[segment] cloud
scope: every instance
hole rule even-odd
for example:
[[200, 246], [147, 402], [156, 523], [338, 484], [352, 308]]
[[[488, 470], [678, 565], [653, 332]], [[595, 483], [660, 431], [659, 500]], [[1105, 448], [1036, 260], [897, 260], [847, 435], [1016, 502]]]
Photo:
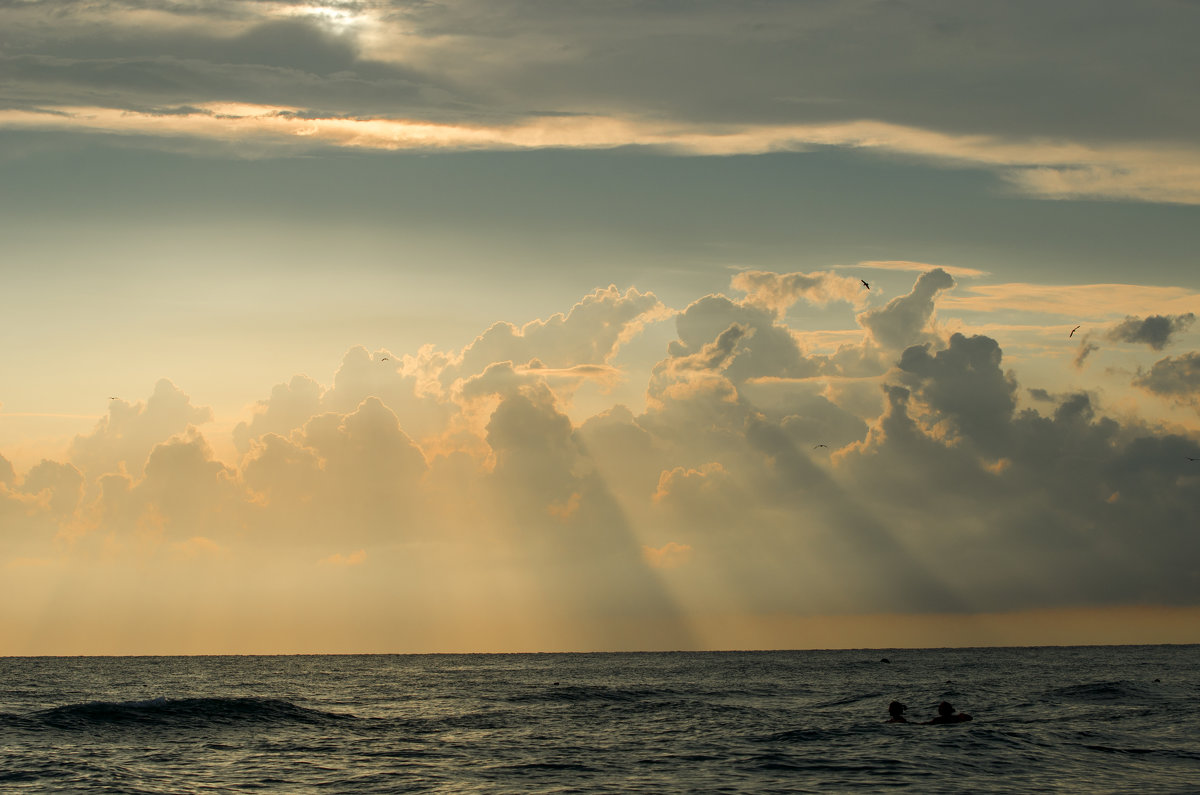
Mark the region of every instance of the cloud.
[[753, 295], [740, 302], [721, 295], [709, 295], [692, 303], [675, 318], [679, 339], [669, 345], [670, 359], [660, 364], [660, 369], [684, 370], [721, 369], [727, 378], [736, 383], [762, 376], [801, 378], [817, 374], [822, 365], [806, 355], [797, 336], [786, 326], [779, 322], [775, 310], [756, 301]]
[[650, 566], [656, 569], [673, 569], [686, 564], [692, 552], [692, 548], [688, 545], [669, 542], [660, 548], [643, 547], [643, 552]]
[[1077, 353], [1074, 358], [1073, 363], [1076, 369], [1082, 369], [1086, 361], [1091, 355], [1100, 349], [1100, 346], [1090, 341], [1090, 335], [1084, 335], [1079, 344]]
[[[947, 10], [934, 4], [865, 10], [859, 2], [820, 11], [780, 2], [745, 8], [705, 2], [689, 8], [684, 26], [675, 7], [615, 6], [551, 9], [536, 0], [508, 3], [502, 8], [471, 0], [390, 8], [361, 3], [324, 9], [244, 2], [154, 8], [136, 2], [110, 2], [94, 9], [76, 3], [65, 17], [37, 4], [8, 5], [3, 11], [5, 27], [13, 32], [10, 56], [65, 61], [76, 68], [67, 81], [26, 76], [25, 91], [45, 104], [76, 93], [87, 72], [123, 59], [163, 69], [191, 64], [202, 74], [219, 66], [277, 70], [298, 84], [305, 78], [346, 75], [347, 96], [339, 98], [331, 86], [312, 103], [352, 114], [378, 108], [383, 97], [404, 108], [402, 89], [428, 91], [426, 107], [448, 114], [465, 107], [484, 117], [532, 112], [580, 113], [602, 109], [637, 118], [657, 113], [674, 124], [717, 125], [743, 119], [760, 125], [823, 124], [862, 118], [933, 128], [961, 135], [1081, 141], [1185, 141], [1195, 122], [1185, 68], [1152, 58], [1157, 51], [1187, 53], [1188, 8], [1158, 1], [1136, 17], [1108, 15], [1086, 30], [1073, 23], [1086, 5], [1075, 1], [1056, 11], [1018, 7]], [[116, 81], [106, 94], [126, 103], [157, 87], [200, 88], [204, 82]], [[1046, 105], [1029, 106], [1029, 89], [1035, 82]], [[1146, 112], [1130, 116], [1115, 110], [1140, 102]], [[1097, 68], [1091, 56], [1099, 50], [1112, 56]]]
[[976, 335], [969, 338], [957, 333], [951, 336], [948, 347], [931, 355], [929, 343], [905, 349], [898, 363], [901, 379], [909, 385], [922, 385], [919, 394], [933, 412], [951, 422], [957, 432], [983, 445], [990, 451], [1000, 449], [1003, 439], [996, 434], [1006, 426], [1016, 406], [1016, 382], [1013, 374], [1000, 371], [1001, 350], [996, 341], [986, 336]]
[[792, 305], [802, 299], [817, 305], [823, 305], [833, 301], [843, 301], [860, 307], [865, 302], [866, 297], [859, 281], [854, 278], [837, 276], [828, 272], [778, 274], [764, 271], [745, 271], [734, 275], [731, 284], [732, 288], [747, 293], [746, 302], [765, 307], [780, 317]]
[[1088, 284], [1064, 285], [1017, 283], [967, 286], [943, 298], [940, 303], [943, 308], [954, 311], [988, 313], [1011, 311], [1033, 313], [1077, 320], [1097, 320], [1126, 316], [1131, 312], [1148, 315], [1162, 313], [1183, 314], [1200, 312], [1200, 293], [1188, 288], [1125, 284]]
[[296, 436], [296, 443], [313, 451], [321, 459], [322, 481], [337, 496], [334, 501], [349, 519], [359, 519], [366, 525], [366, 516], [372, 519], [368, 526], [388, 520], [396, 521], [395, 531], [402, 532], [404, 528], [403, 516], [428, 465], [422, 451], [400, 427], [397, 416], [376, 397], [368, 397], [352, 412], [347, 414], [325, 413], [312, 418]]
[[819, 127], [756, 127], [741, 125], [687, 127], [603, 116], [546, 115], [503, 126], [446, 123], [417, 118], [356, 118], [306, 112], [295, 106], [246, 104], [196, 103], [195, 112], [163, 113], [79, 105], [0, 110], [0, 128], [30, 131], [61, 130], [97, 134], [144, 136], [148, 145], [180, 140], [205, 141], [242, 155], [300, 154], [321, 148], [436, 151], [515, 150], [552, 148], [603, 149], [640, 146], [683, 155], [750, 155], [784, 151], [800, 152], [827, 147], [910, 156], [944, 168], [981, 168], [994, 170], [1022, 191], [1037, 197], [1060, 199], [1101, 198], [1187, 204], [1200, 203], [1200, 151], [1181, 146], [1161, 148], [1111, 145], [1104, 148], [959, 138], [924, 129], [899, 127], [864, 120]]
[[175, 434], [183, 432], [191, 425], [204, 424], [212, 419], [212, 409], [192, 405], [189, 397], [167, 379], [157, 381], [153, 394], [144, 402], [131, 404], [122, 399], [110, 400], [108, 415], [99, 421], [91, 433], [74, 437], [69, 454], [70, 460], [91, 477], [115, 471], [123, 465], [130, 474], [140, 475], [154, 446]]
[[194, 430], [155, 446], [146, 463], [145, 477], [133, 486], [130, 496], [139, 509], [139, 522], [151, 517], [160, 522], [164, 534], [183, 539], [216, 531], [232, 536], [241, 529], [238, 513], [244, 501], [236, 470], [214, 459], [211, 448], [199, 433]]
[[1200, 353], [1190, 352], [1177, 357], [1166, 357], [1154, 363], [1149, 371], [1140, 371], [1134, 380], [1134, 384], [1160, 396], [1169, 397], [1179, 401], [1196, 403], [1200, 398]]
[[[627, 5], [552, 10], [537, 0], [496, 5], [457, 0], [390, 7], [361, 4], [322, 8], [244, 2], [168, 7], [116, 1], [92, 8], [74, 3], [66, 16], [41, 3], [9, 4], [0, 9], [0, 23], [10, 34], [3, 59], [8, 86], [0, 127], [146, 136], [148, 146], [190, 140], [229, 146], [242, 155], [296, 153], [326, 146], [413, 149], [607, 148], [640, 145], [689, 154], [749, 154], [830, 147], [913, 157], [944, 167], [990, 168], [1020, 191], [1046, 198], [1100, 197], [1188, 203], [1200, 202], [1200, 152], [1192, 142], [1197, 120], [1188, 59], [1166, 63], [1157, 52], [1189, 53], [1190, 8], [1158, 0], [1138, 15], [1110, 14], [1083, 30], [1074, 21], [1095, 9], [1076, 0], [1055, 9], [981, 6], [948, 11], [935, 3], [865, 9], [858, 1], [820, 10], [779, 2], [751, 8], [705, 3], [690, 7], [685, 25], [674, 8]], [[1109, 54], [1098, 66], [1094, 52]]]
[[[993, 339], [955, 335], [948, 348], [933, 355], [925, 347], [906, 351], [901, 370], [909, 387], [888, 387], [889, 408], [866, 442], [847, 451], [839, 461], [864, 490], [889, 504], [890, 527], [947, 577], [944, 584], [974, 605], [1057, 603], [1068, 593], [1095, 605], [1140, 600], [1192, 604], [1200, 595], [1194, 572], [1176, 556], [1194, 554], [1196, 540], [1175, 530], [1197, 507], [1192, 475], [1179, 467], [1188, 451], [1200, 450], [1196, 439], [1102, 416], [1091, 396], [1077, 392], [1061, 398], [1050, 417], [1031, 410], [1015, 411], [1011, 399], [1016, 383], [1001, 368], [1001, 353]], [[1150, 551], [1142, 528], [1160, 528]], [[933, 503], [944, 520], [935, 519], [929, 508]]]
[[936, 269], [942, 270], [956, 279], [967, 278], [976, 278], [988, 275], [988, 272], [977, 269], [958, 266], [938, 265], [918, 262], [899, 260], [893, 260], [883, 261], [874, 260], [859, 262], [853, 265], [835, 265], [834, 269], [867, 269], [872, 270], [917, 272], [922, 273]]
[[522, 364], [535, 360], [543, 367], [558, 368], [607, 364], [618, 351], [623, 341], [638, 333], [645, 323], [661, 318], [665, 309], [654, 294], [630, 288], [623, 292], [611, 285], [588, 294], [565, 314], [560, 313], [543, 320], [533, 320], [519, 327], [505, 322], [496, 323], [466, 347], [457, 361], [443, 369], [442, 381], [481, 373], [492, 363], [505, 361]]
[[304, 375], [294, 375], [288, 384], [278, 384], [273, 387], [269, 398], [256, 404], [250, 421], [242, 421], [234, 428], [233, 436], [239, 450], [244, 453], [248, 448], [251, 439], [260, 437], [268, 433], [287, 435], [294, 429], [300, 428], [308, 419], [321, 411], [324, 388], [314, 380]]
[[870, 331], [875, 341], [885, 348], [899, 349], [930, 337], [928, 326], [934, 314], [935, 302], [940, 293], [955, 286], [955, 280], [943, 270], [937, 269], [922, 273], [909, 294], [891, 300], [885, 307], [868, 310], [858, 315], [859, 324]]
[[1152, 315], [1145, 318], [1129, 317], [1109, 330], [1107, 336], [1110, 341], [1137, 343], [1144, 343], [1154, 350], [1160, 351], [1171, 342], [1171, 337], [1187, 329], [1195, 320], [1195, 314], [1190, 312], [1182, 315]]
[[77, 509], [83, 497], [84, 487], [84, 479], [82, 473], [73, 465], [47, 460], [43, 460], [27, 472], [20, 487], [21, 492], [33, 495], [46, 494], [49, 506], [54, 513], [60, 516], [69, 516]]
[[361, 565], [365, 562], [367, 555], [365, 549], [360, 549], [347, 555], [336, 553], [329, 557], [322, 560], [321, 563], [329, 566], [338, 567], [348, 567]]
[[[54, 559], [75, 573], [111, 566], [163, 568], [163, 593], [180, 599], [201, 575], [262, 584], [281, 597], [336, 601], [366, 609], [383, 593], [397, 594], [394, 611], [452, 628], [455, 603], [479, 626], [517, 613], [608, 649], [629, 642], [600, 628], [653, 615], [668, 645], [694, 643], [688, 615], [803, 615], [901, 611], [972, 612], [1075, 605], [1200, 603], [1195, 522], [1200, 472], [1180, 466], [1200, 454], [1196, 426], [1165, 427], [1105, 408], [1103, 390], [1020, 383], [998, 338], [966, 331], [942, 339], [931, 324], [954, 278], [937, 269], [919, 275], [910, 293], [857, 316], [872, 337], [830, 355], [814, 356], [780, 307], [815, 284], [783, 275], [753, 276], [741, 298], [707, 294], [674, 314], [649, 293], [611, 288], [591, 292], [564, 313], [527, 323], [492, 325], [462, 350], [399, 353], [351, 348], [328, 387], [308, 375], [277, 384], [233, 431], [239, 459], [223, 462], [195, 424], [211, 416], [167, 380], [144, 402], [111, 401], [109, 415], [72, 445], [70, 461], [45, 461], [20, 473], [0, 457], [0, 561]], [[619, 375], [647, 387], [644, 411], [612, 404], [585, 418], [567, 412], [579, 382], [605, 382]], [[1190, 352], [1138, 373], [1139, 388], [1184, 400], [1200, 391], [1200, 366]], [[674, 316], [676, 336], [657, 363], [634, 366], [617, 354], [651, 319]], [[340, 578], [333, 570], [354, 566], [355, 578]]]

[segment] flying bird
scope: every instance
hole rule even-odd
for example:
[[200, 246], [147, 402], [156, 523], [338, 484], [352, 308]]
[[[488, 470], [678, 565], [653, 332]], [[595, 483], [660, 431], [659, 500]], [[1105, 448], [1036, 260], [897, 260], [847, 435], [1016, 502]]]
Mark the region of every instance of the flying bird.
[[389, 360], [388, 357], [382, 357], [380, 361], [384, 362]]
[[1200, 458], [1185, 456], [1187, 460], [1193, 462], [1200, 461]]
[[820, 443], [822, 444], [818, 444], [813, 447], [814, 450], [820, 448], [828, 448], [827, 444]]
[[1077, 326], [1073, 328], [1069, 334], [1069, 337], [1073, 337], [1073, 335], [1081, 326], [1077, 325]]
[[862, 279], [860, 279], [860, 281], [866, 289], [870, 290], [870, 286], [868, 282]]
[[111, 400], [115, 400], [119, 399], [118, 397], [110, 396], [109, 399]]

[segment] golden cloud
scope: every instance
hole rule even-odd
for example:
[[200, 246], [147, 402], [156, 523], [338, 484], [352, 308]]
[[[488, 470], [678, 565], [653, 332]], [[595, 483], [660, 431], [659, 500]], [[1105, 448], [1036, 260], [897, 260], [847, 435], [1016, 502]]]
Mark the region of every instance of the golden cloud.
[[603, 149], [627, 146], [649, 146], [689, 155], [738, 155], [835, 147], [895, 153], [949, 166], [996, 169], [1019, 190], [1046, 198], [1102, 197], [1188, 204], [1200, 204], [1200, 148], [1188, 145], [1086, 144], [1064, 140], [1014, 139], [984, 135], [956, 135], [872, 120], [810, 125], [758, 125], [669, 123], [604, 116], [540, 117], [509, 125], [435, 123], [418, 119], [372, 118], [312, 118], [298, 108], [237, 103], [212, 103], [196, 106], [193, 112], [167, 115], [93, 106], [55, 106], [34, 111], [14, 109], [0, 111], [0, 128], [80, 131], [202, 139], [228, 143], [257, 141], [269, 146], [304, 148], [319, 146], [391, 150], [467, 150], [556, 148]]

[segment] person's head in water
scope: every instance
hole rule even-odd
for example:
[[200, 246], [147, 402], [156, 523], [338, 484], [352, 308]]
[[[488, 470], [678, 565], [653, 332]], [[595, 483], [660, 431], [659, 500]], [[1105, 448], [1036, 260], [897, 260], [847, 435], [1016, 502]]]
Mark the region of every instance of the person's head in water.
[[888, 705], [888, 711], [891, 717], [891, 718], [888, 722], [898, 723], [907, 721], [903, 714], [907, 707], [903, 704], [894, 700]]
[[937, 707], [938, 716], [932, 719], [931, 723], [935, 724], [963, 722], [973, 720], [971, 715], [963, 713], [956, 713], [953, 705], [946, 701], [942, 701]]

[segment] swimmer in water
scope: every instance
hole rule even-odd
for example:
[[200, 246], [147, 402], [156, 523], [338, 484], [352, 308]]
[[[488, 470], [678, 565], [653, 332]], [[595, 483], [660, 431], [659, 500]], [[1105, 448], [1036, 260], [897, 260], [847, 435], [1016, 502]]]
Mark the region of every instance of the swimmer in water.
[[907, 708], [906, 705], [894, 700], [888, 705], [888, 711], [891, 717], [886, 723], [909, 723], [903, 714]]
[[963, 722], [972, 720], [972, 716], [965, 713], [956, 713], [954, 708], [949, 702], [943, 701], [938, 705], [938, 716], [929, 721], [930, 724], [947, 724]]

